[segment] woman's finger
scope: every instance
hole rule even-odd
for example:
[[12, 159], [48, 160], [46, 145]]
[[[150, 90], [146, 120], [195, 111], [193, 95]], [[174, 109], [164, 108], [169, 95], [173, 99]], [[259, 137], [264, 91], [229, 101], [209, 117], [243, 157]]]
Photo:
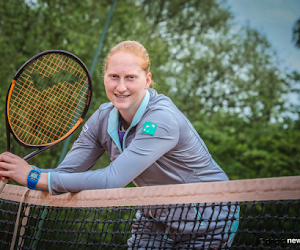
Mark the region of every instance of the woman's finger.
[[13, 165], [7, 162], [0, 162], [0, 172], [2, 170], [3, 171], [11, 169], [13, 166]]
[[3, 182], [8, 179], [5, 177], [0, 177], [0, 178]]
[[16, 157], [14, 157], [14, 155], [8, 152], [5, 152], [1, 154], [0, 157], [0, 162], [5, 162], [12, 163]]

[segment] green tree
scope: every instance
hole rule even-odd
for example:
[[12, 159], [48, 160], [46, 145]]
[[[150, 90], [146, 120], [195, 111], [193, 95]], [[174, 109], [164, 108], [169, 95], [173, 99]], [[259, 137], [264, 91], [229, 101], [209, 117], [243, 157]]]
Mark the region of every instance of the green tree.
[[293, 30], [292, 41], [297, 48], [300, 48], [300, 17], [295, 23], [293, 27]]
[[[168, 83], [169, 88], [166, 93], [173, 98], [184, 113], [192, 120], [197, 120], [199, 112], [208, 116], [221, 109], [233, 114], [247, 118], [248, 120], [268, 122], [284, 110], [284, 104], [283, 95], [289, 91], [284, 75], [277, 66], [279, 61], [274, 50], [264, 35], [248, 26], [238, 28], [234, 26], [230, 12], [223, 6], [212, 1], [174, 1], [170, 2], [166, 1], [164, 5], [159, 5], [155, 2], [149, 2], [149, 11], [166, 14], [155, 16], [152, 22], [156, 25], [156, 29], [162, 29], [162, 34], [166, 39], [171, 49], [167, 52], [170, 59], [164, 66], [164, 77], [163, 81]], [[178, 6], [171, 8], [176, 2]]]
[[263, 126], [260, 124], [253, 124], [235, 116], [231, 116], [223, 112], [217, 112], [208, 120], [203, 120], [194, 122], [194, 126], [202, 136], [215, 160], [218, 162], [230, 177], [232, 179], [240, 179], [263, 178], [279, 176], [287, 176], [300, 175], [299, 165], [300, 163], [300, 147], [298, 142], [300, 138], [299, 121], [287, 118], [282, 122], [273, 123]]

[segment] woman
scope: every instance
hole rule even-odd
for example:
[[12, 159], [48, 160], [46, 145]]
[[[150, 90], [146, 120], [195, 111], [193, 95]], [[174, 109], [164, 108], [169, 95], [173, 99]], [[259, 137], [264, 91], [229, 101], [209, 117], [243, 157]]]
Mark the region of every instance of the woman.
[[[61, 164], [54, 170], [41, 169], [40, 178], [32, 185], [42, 189], [47, 189], [52, 194], [60, 194], [66, 192], [78, 192], [82, 190], [100, 189], [125, 187], [131, 181], [138, 187], [145, 186], [220, 181], [227, 181], [228, 177], [212, 158], [203, 141], [188, 120], [166, 96], [158, 94], [154, 89], [148, 88], [155, 83], [151, 79], [149, 56], [145, 48], [136, 41], [124, 41], [113, 47], [107, 57], [104, 75], [104, 84], [110, 103], [102, 104], [99, 108], [89, 119], [83, 127], [81, 134]], [[226, 234], [220, 234], [226, 228], [225, 233], [232, 232], [236, 226], [221, 219], [230, 218], [237, 212], [237, 206], [223, 207], [216, 206], [213, 213], [211, 206], [198, 211], [195, 206], [179, 210], [173, 207], [166, 209], [160, 209], [156, 211], [139, 211], [136, 216], [138, 220], [132, 226], [133, 237], [128, 240], [129, 247], [146, 246], [158, 247], [162, 239], [167, 248], [185, 247], [193, 241], [193, 247], [199, 248], [208, 246], [215, 247], [231, 245], [233, 237]], [[10, 153], [6, 152], [0, 155], [0, 167], [8, 171], [0, 171], [0, 177], [7, 176], [23, 185], [29, 185], [28, 180], [29, 173], [32, 168], [22, 159]], [[110, 155], [111, 163], [107, 168], [94, 171], [88, 171], [106, 150]], [[171, 213], [174, 219], [179, 218], [183, 212], [192, 220], [199, 218], [198, 222], [166, 222], [164, 226], [154, 224], [155, 219], [166, 220]], [[163, 234], [158, 241], [151, 236], [153, 231]], [[177, 230], [187, 235], [179, 238], [173, 233]], [[204, 237], [204, 233], [212, 231], [218, 234], [210, 238], [209, 234]], [[209, 218], [221, 220], [215, 223], [204, 222]]]

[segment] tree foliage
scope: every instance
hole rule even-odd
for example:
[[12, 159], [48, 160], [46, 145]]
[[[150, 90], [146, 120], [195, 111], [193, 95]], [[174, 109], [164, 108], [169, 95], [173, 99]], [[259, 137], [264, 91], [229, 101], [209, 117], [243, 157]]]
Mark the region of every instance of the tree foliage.
[[[233, 15], [224, 0], [167, 0], [163, 1], [137, 0], [124, 0], [117, 3], [98, 62], [96, 71], [93, 77], [93, 98], [88, 117], [103, 103], [107, 101], [102, 79], [104, 58], [112, 46], [123, 40], [136, 40], [144, 44], [150, 54], [152, 79], [158, 84], [157, 91], [169, 96], [191, 121], [207, 145], [212, 155], [232, 179], [264, 177], [299, 174], [299, 119], [297, 105], [288, 105], [287, 94], [293, 91], [297, 93], [293, 86], [300, 81], [299, 72], [286, 72], [279, 68], [279, 58], [265, 35], [247, 25], [240, 27], [234, 22]], [[2, 82], [0, 86], [0, 120], [0, 148], [2, 153], [5, 149], [5, 130], [4, 115], [6, 91], [15, 72], [30, 57], [42, 51], [53, 49], [68, 50], [82, 59], [89, 68], [91, 63], [109, 11], [112, 1], [108, 0], [99, 1], [91, 0], [82, 1], [76, 0], [13, 0], [0, 2], [0, 43], [1, 47], [0, 72]], [[41, 167], [55, 167], [63, 145], [58, 145], [29, 161]], [[21, 156], [31, 151], [13, 143], [13, 152]], [[96, 168], [108, 166], [109, 162], [107, 155], [97, 163]], [[296, 115], [296, 119], [289, 119], [287, 113]], [[74, 139], [79, 135], [80, 129], [75, 132]]]
[[297, 48], [300, 48], [300, 17], [295, 23], [293, 27], [293, 30], [292, 41]]

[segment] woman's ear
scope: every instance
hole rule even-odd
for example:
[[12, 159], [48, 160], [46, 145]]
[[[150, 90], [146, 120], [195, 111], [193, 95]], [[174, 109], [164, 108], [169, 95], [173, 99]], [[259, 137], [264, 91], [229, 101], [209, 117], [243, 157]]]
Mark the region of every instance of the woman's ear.
[[150, 87], [152, 78], [152, 73], [151, 75], [150, 71], [146, 77], [146, 80], [145, 89], [148, 89]]

